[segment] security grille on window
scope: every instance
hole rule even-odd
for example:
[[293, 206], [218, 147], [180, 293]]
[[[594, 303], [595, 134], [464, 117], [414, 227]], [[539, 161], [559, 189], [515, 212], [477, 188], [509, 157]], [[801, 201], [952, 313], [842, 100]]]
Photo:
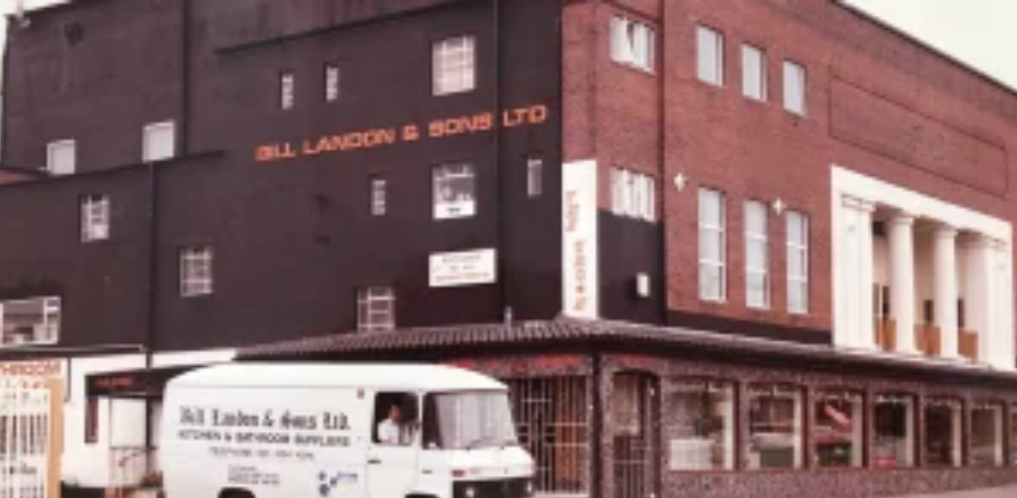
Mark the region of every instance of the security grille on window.
[[805, 68], [801, 65], [791, 61], [785, 61], [784, 66], [784, 99], [785, 109], [790, 112], [803, 116], [806, 114], [806, 73]]
[[152, 124], [145, 127], [143, 141], [143, 162], [153, 162], [174, 158], [176, 149], [175, 138], [175, 124], [171, 122]]
[[186, 297], [193, 297], [212, 294], [213, 290], [213, 250], [209, 247], [193, 247], [183, 249], [180, 254], [180, 276], [181, 296]]
[[101, 195], [91, 195], [83, 198], [81, 202], [81, 218], [82, 242], [91, 242], [109, 239], [110, 229], [110, 202], [108, 197]]
[[334, 64], [327, 64], [325, 68], [325, 98], [327, 102], [337, 101], [340, 95], [341, 75], [341, 71], [338, 65]]
[[384, 216], [387, 212], [387, 183], [385, 179], [381, 178], [371, 178], [371, 214], [374, 216]]
[[61, 298], [50, 296], [0, 302], [0, 347], [11, 346], [42, 345], [56, 344], [59, 340], [61, 317]]
[[47, 168], [48, 172], [54, 175], [66, 175], [73, 174], [76, 169], [76, 142], [73, 140], [65, 140], [50, 143], [47, 148]]
[[809, 220], [804, 214], [794, 211], [787, 211], [787, 249], [788, 293], [788, 311], [793, 314], [805, 314], [809, 310]]
[[476, 47], [475, 38], [471, 36], [463, 36], [440, 41], [433, 46], [433, 94], [439, 96], [467, 92], [473, 90], [476, 84]]
[[722, 33], [707, 27], [699, 26], [697, 30], [697, 71], [699, 79], [704, 82], [719, 86], [724, 85], [724, 39]]
[[611, 169], [612, 196], [611, 201], [614, 214], [652, 222], [656, 220], [656, 179], [651, 176], [632, 172], [622, 169], [615, 168]]
[[724, 194], [718, 191], [709, 189], [700, 189], [699, 194], [699, 288], [700, 298], [706, 301], [722, 301], [726, 299], [725, 198]]
[[358, 329], [362, 331], [378, 331], [391, 330], [395, 328], [395, 296], [392, 287], [373, 286], [358, 290]]
[[655, 33], [653, 29], [644, 24], [619, 17], [614, 17], [611, 22], [611, 51], [612, 59], [616, 62], [649, 72], [654, 70]]
[[752, 308], [765, 309], [769, 307], [769, 291], [768, 228], [768, 212], [767, 205], [761, 202], [751, 201], [745, 204], [745, 233], [746, 255], [746, 295], [747, 305]]
[[527, 158], [527, 192], [529, 197], [538, 197], [542, 195], [543, 191], [543, 158], [532, 156]]
[[440, 220], [470, 217], [475, 215], [476, 211], [475, 175], [473, 166], [469, 164], [458, 164], [435, 167], [433, 175], [434, 199], [434, 218]]
[[293, 108], [295, 104], [295, 74], [290, 71], [285, 71], [280, 74], [280, 105], [283, 110], [288, 110]]
[[750, 45], [743, 45], [742, 50], [743, 95], [754, 100], [762, 101], [766, 101], [766, 64], [764, 52], [760, 49]]

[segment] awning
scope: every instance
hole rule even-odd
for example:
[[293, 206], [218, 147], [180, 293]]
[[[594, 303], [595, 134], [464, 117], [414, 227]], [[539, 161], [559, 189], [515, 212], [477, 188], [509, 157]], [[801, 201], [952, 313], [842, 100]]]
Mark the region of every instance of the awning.
[[192, 370], [203, 367], [204, 365], [185, 366], [154, 368], [100, 373], [86, 376], [86, 395], [91, 398], [97, 397], [131, 399], [157, 399], [162, 397], [166, 384], [175, 377]]

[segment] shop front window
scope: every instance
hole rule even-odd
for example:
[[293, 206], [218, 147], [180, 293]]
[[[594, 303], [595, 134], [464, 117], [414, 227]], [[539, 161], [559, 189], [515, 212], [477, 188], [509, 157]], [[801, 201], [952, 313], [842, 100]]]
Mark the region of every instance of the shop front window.
[[971, 419], [971, 431], [970, 454], [971, 464], [975, 466], [1000, 466], [1004, 463], [1003, 446], [1003, 408], [1002, 404], [987, 402], [977, 404], [972, 408]]
[[749, 416], [750, 432], [748, 469], [778, 469], [801, 468], [803, 458], [803, 392], [801, 388], [793, 386], [768, 384], [752, 386], [749, 391], [750, 412]]
[[848, 391], [822, 391], [817, 397], [815, 404], [815, 423], [812, 430], [815, 447], [815, 467], [826, 468], [861, 467], [863, 463], [863, 426], [863, 396], [859, 393]]
[[726, 381], [684, 380], [674, 384], [667, 397], [666, 404], [673, 417], [669, 437], [671, 470], [687, 471], [734, 470], [734, 421], [735, 407], [734, 384]]
[[914, 466], [915, 430], [915, 396], [904, 394], [883, 394], [876, 397], [873, 411], [874, 429], [874, 445], [872, 453], [872, 459], [876, 468], [895, 468], [910, 467]]
[[948, 398], [935, 398], [929, 400], [924, 407], [925, 437], [924, 453], [925, 457], [925, 462], [928, 467], [959, 467], [961, 463], [962, 419], [962, 402], [956, 399]]

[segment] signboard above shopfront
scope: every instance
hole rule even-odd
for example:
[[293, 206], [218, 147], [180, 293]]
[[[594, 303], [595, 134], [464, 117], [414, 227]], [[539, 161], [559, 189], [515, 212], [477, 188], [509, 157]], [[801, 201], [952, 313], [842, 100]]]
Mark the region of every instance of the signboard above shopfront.
[[430, 259], [430, 287], [435, 288], [455, 287], [490, 284], [497, 282], [496, 261], [496, 251], [492, 249], [479, 250], [451, 253], [443, 253], [432, 255]]

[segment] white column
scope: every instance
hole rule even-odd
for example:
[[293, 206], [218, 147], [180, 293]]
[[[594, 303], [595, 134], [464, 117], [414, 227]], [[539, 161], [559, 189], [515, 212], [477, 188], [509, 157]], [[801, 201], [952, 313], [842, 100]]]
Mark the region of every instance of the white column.
[[959, 357], [958, 350], [959, 336], [957, 310], [958, 295], [956, 249], [956, 242], [957, 234], [956, 230], [948, 226], [939, 226], [936, 231], [934, 237], [933, 257], [934, 261], [934, 274], [935, 322], [939, 329], [941, 338], [941, 354], [943, 358], [954, 359]]
[[980, 235], [972, 235], [968, 244], [967, 257], [966, 287], [968, 291], [965, 301], [965, 325], [968, 330], [977, 334], [979, 338], [979, 355], [983, 357], [990, 344], [989, 340], [991, 331], [995, 328], [993, 318], [997, 313], [997, 296], [993, 288], [995, 284], [993, 273], [995, 269], [993, 250], [995, 244], [989, 239]]
[[839, 250], [835, 264], [835, 272], [838, 278], [836, 291], [839, 302], [835, 343], [839, 346], [851, 348], [876, 349], [873, 305], [874, 257], [872, 222], [873, 204], [862, 199], [846, 196], [842, 198], [838, 242]]
[[909, 354], [917, 354], [915, 335], [915, 297], [913, 217], [903, 212], [894, 216], [889, 222], [890, 263], [891, 311], [896, 327], [896, 339], [898, 352]]

